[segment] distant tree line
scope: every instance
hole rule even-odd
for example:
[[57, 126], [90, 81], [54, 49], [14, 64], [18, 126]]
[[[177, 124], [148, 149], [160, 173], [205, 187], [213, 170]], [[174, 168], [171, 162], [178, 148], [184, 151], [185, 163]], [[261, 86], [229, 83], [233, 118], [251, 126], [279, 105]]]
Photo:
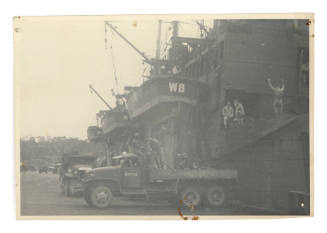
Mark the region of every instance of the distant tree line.
[[86, 140], [82, 140], [77, 138], [57, 137], [30, 137], [28, 138], [20, 138], [20, 154], [21, 160], [25, 165], [40, 166], [48, 166], [57, 162], [60, 162], [61, 156], [65, 153], [71, 153], [71, 152], [83, 154], [88, 153], [95, 153], [102, 157], [103, 153], [103, 148], [98, 145], [91, 143]]

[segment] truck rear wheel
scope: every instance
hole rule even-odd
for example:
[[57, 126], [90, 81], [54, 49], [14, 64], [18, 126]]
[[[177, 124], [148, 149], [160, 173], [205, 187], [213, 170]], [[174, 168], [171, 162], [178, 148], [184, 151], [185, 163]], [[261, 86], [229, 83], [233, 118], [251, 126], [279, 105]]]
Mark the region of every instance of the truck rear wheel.
[[89, 196], [90, 202], [94, 207], [99, 208], [101, 209], [106, 208], [111, 204], [113, 197], [112, 193], [109, 187], [108, 187], [104, 185], [97, 185], [93, 187], [91, 187]]
[[206, 192], [206, 202], [212, 207], [218, 207], [224, 204], [225, 200], [225, 191], [223, 187], [221, 186], [215, 185], [210, 187], [209, 187]]
[[198, 189], [192, 186], [189, 186], [182, 190], [180, 194], [181, 201], [182, 201], [184, 205], [190, 208], [194, 208], [200, 205], [201, 199], [201, 195]]

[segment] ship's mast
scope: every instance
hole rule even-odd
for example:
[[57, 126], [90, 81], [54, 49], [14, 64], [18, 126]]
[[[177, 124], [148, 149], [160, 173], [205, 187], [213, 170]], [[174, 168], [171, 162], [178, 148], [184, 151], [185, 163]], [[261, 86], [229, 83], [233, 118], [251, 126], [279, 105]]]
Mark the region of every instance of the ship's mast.
[[179, 33], [179, 22], [177, 21], [172, 21], [173, 30], [172, 35], [173, 37], [177, 37]]
[[156, 47], [157, 45], [156, 52], [156, 59], [159, 60], [160, 58], [160, 54], [161, 38], [161, 34], [162, 20], [159, 20], [158, 23], [158, 31], [157, 40]]

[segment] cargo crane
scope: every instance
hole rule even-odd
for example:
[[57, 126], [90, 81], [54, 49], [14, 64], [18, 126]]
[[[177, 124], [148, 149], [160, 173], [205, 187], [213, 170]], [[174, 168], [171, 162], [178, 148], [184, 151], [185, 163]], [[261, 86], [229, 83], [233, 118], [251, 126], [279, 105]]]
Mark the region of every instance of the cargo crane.
[[153, 68], [153, 74], [157, 74], [160, 73], [160, 67], [163, 66], [169, 66], [171, 67], [175, 64], [173, 64], [167, 60], [160, 59], [160, 46], [161, 28], [162, 22], [163, 21], [159, 20], [158, 25], [158, 36], [157, 41], [156, 58], [150, 58], [147, 56], [130, 41], [121, 33], [117, 30], [117, 27], [113, 26], [109, 21], [105, 21], [105, 26], [107, 26], [113, 31], [124, 41], [132, 48], [142, 57], [144, 62], [152, 66]]
[[105, 101], [105, 100], [95, 89], [92, 85], [89, 85], [89, 88], [92, 94], [94, 92], [97, 96], [109, 109], [110, 110], [114, 109], [106, 102], [108, 101]]
[[121, 38], [129, 45], [139, 54], [142, 56], [145, 62], [151, 64], [151, 59], [150, 59], [141, 51], [135, 46], [123, 35], [116, 29], [116, 27], [111, 24], [107, 21], [105, 21], [105, 25], [109, 27], [111, 29]]

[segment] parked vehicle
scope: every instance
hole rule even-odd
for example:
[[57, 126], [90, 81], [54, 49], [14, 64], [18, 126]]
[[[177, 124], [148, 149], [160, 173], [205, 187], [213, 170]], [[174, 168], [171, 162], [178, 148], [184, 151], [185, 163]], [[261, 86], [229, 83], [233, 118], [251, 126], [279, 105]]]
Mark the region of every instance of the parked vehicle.
[[29, 165], [21, 164], [20, 169], [21, 172], [34, 171], [38, 170], [32, 165]]
[[122, 155], [121, 163], [114, 166], [110, 166], [88, 170], [82, 180], [84, 188], [84, 200], [91, 206], [98, 208], [107, 208], [112, 202], [114, 196], [140, 197], [141, 196], [148, 199], [163, 199], [176, 201], [181, 200], [184, 205], [192, 208], [204, 203], [212, 207], [220, 207], [226, 202], [228, 186], [232, 185], [237, 179], [237, 171], [226, 169], [220, 170], [209, 168], [200, 169], [176, 170], [167, 168], [165, 169], [160, 169], [153, 167], [146, 156], [140, 156], [130, 153]]
[[93, 154], [83, 154], [83, 155], [72, 153], [74, 154], [64, 154], [62, 158], [62, 162], [59, 174], [59, 179], [61, 188], [63, 192], [66, 196], [70, 196], [83, 191], [83, 188], [81, 184], [80, 179], [85, 173], [85, 171], [92, 169], [95, 163], [97, 156]]
[[48, 171], [48, 167], [44, 166], [40, 167], [39, 166], [38, 173], [42, 174], [40, 173], [46, 173], [47, 175]]

